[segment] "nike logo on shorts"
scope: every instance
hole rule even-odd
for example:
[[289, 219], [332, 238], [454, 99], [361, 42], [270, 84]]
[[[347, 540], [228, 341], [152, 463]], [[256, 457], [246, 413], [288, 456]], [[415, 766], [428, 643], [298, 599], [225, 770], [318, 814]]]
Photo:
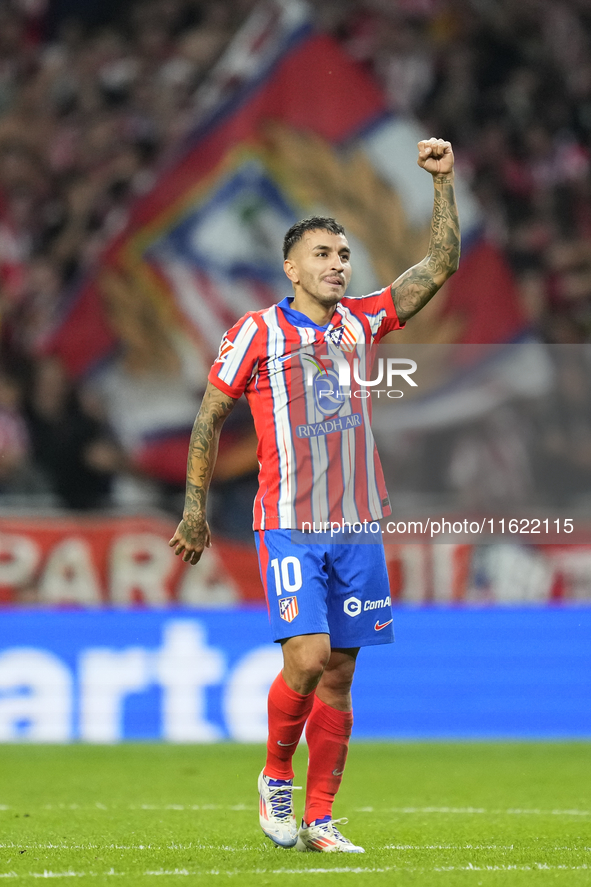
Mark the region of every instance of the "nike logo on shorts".
[[387, 622], [380, 624], [378, 620], [377, 619], [374, 628], [377, 632], [383, 629], [389, 625], [393, 622], [393, 618], [387, 621]]
[[335, 769], [332, 772], [334, 776], [338, 776], [343, 775], [344, 771], [344, 770], [339, 771]]
[[287, 747], [297, 744], [298, 740], [295, 741], [290, 743], [284, 743], [278, 740], [277, 741], [278, 746]]

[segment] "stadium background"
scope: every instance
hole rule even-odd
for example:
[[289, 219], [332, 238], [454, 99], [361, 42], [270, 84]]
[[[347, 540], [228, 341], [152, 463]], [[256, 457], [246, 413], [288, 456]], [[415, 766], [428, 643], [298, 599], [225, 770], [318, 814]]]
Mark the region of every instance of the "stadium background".
[[[356, 256], [352, 292], [368, 292], [388, 282], [424, 254], [431, 206], [430, 184], [415, 166], [415, 143], [424, 134], [450, 138], [457, 157], [463, 241], [462, 269], [395, 341], [408, 345], [545, 343], [557, 348], [563, 408], [547, 432], [544, 470], [562, 478], [563, 505], [587, 506], [591, 475], [589, 352], [591, 317], [590, 181], [591, 69], [589, 10], [582, 1], [479, 4], [470, 0], [326, 1], [316, 10], [298, 2], [155, 0], [118, 9], [119, 4], [14, 0], [0, 9], [0, 601], [0, 740], [49, 742], [163, 739], [171, 741], [264, 740], [264, 699], [280, 657], [266, 636], [266, 619], [249, 525], [256, 471], [252, 430], [246, 407], [227, 422], [212, 491], [213, 549], [191, 570], [176, 561], [166, 543], [180, 515], [188, 435], [221, 334], [239, 315], [286, 294], [279, 257], [282, 233], [298, 216], [317, 211], [336, 215], [348, 228]], [[357, 679], [356, 734], [360, 737], [585, 737], [589, 735], [591, 547], [583, 544], [522, 545], [506, 539], [501, 544], [388, 545], [398, 643], [391, 649], [365, 652]], [[513, 493], [522, 486], [529, 388], [508, 392], [483, 419], [478, 439], [457, 419], [444, 426], [449, 495], [473, 494], [474, 478], [492, 472]], [[442, 424], [437, 419], [393, 438], [383, 431], [386, 471], [400, 459], [419, 476]], [[375, 689], [386, 673], [392, 691], [378, 701]], [[452, 467], [471, 462], [472, 477]]]

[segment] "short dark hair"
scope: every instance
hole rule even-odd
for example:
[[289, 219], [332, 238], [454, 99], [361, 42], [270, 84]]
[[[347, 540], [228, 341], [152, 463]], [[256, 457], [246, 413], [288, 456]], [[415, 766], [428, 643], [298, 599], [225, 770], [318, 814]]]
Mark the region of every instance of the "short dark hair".
[[283, 257], [286, 259], [294, 245], [301, 240], [306, 232], [316, 230], [324, 230], [337, 235], [345, 235], [345, 229], [333, 217], [321, 217], [313, 216], [304, 219], [296, 223], [289, 229], [285, 235], [283, 243]]

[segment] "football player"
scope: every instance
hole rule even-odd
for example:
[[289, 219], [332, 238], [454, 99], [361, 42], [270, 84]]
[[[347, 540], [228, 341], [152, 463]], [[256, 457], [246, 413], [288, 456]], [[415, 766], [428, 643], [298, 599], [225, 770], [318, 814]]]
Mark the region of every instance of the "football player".
[[[284, 665], [269, 691], [267, 760], [259, 778], [260, 824], [265, 834], [279, 846], [326, 852], [365, 852], [342, 835], [332, 815], [333, 802], [342, 780], [352, 726], [351, 686], [359, 647], [393, 641], [389, 586], [379, 520], [391, 511], [370, 424], [371, 401], [361, 389], [358, 371], [345, 392], [340, 384], [339, 367], [398, 328], [423, 307], [459, 266], [460, 232], [454, 192], [452, 147], [448, 141], [433, 138], [419, 142], [418, 164], [433, 176], [434, 203], [427, 256], [382, 291], [356, 299], [345, 296], [351, 276], [351, 250], [343, 227], [331, 218], [311, 217], [295, 224], [284, 237], [284, 270], [293, 286], [293, 296], [267, 309], [246, 314], [225, 334], [195, 423], [189, 447], [186, 499], [183, 517], [170, 543], [178, 556], [195, 565], [212, 540], [206, 517], [206, 500], [223, 422], [243, 393], [251, 407], [258, 439], [259, 488], [254, 505], [254, 529], [273, 636], [282, 646]], [[292, 758], [305, 726], [309, 753], [304, 818], [299, 828], [294, 815]], [[324, 531], [331, 523], [342, 528], [336, 533]]]

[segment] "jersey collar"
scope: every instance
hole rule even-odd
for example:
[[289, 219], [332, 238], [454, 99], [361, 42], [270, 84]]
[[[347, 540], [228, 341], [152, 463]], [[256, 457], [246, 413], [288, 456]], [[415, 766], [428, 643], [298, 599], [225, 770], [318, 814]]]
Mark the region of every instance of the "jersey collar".
[[330, 323], [320, 326], [315, 323], [306, 315], [292, 308], [291, 303], [294, 297], [286, 297], [278, 303], [278, 307], [282, 309], [287, 319], [292, 325], [302, 327], [311, 327], [321, 332], [326, 333], [342, 323], [342, 316], [339, 310], [339, 305], [335, 306], [335, 311]]

